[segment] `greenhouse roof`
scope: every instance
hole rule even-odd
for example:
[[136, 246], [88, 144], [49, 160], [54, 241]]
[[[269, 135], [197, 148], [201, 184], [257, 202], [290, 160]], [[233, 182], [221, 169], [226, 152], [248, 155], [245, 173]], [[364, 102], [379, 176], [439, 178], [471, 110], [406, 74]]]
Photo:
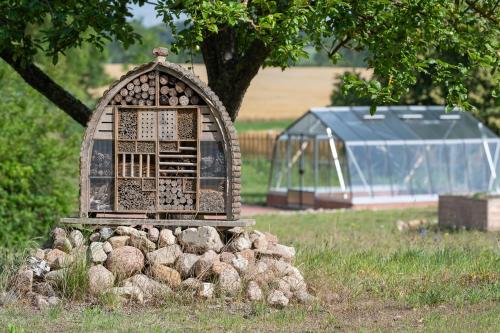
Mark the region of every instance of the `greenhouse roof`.
[[313, 108], [283, 133], [290, 134], [321, 134], [322, 130], [330, 129], [334, 135], [344, 142], [357, 141], [409, 141], [487, 139], [499, 139], [496, 135], [479, 121], [470, 112], [456, 111], [445, 112], [445, 106], [383, 106], [377, 107], [377, 112], [372, 116], [369, 111], [370, 106], [358, 106], [354, 107], [331, 107]]

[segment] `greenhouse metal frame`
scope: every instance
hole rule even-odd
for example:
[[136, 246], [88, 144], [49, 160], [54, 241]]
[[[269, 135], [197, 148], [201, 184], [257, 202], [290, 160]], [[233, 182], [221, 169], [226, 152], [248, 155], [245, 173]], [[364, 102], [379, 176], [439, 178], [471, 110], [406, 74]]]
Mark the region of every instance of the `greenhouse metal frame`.
[[378, 107], [375, 114], [371, 116], [368, 106], [364, 107], [335, 107], [313, 108], [282, 132], [276, 140], [269, 183], [268, 204], [276, 206], [328, 208], [379, 205], [422, 204], [436, 202], [440, 194], [500, 193], [499, 172], [500, 138], [470, 113], [457, 110], [446, 112], [444, 106], [390, 106]]

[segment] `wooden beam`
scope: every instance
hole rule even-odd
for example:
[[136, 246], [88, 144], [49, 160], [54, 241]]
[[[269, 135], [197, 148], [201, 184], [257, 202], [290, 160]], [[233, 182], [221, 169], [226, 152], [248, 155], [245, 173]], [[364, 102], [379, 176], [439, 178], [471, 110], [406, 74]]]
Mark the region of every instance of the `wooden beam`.
[[59, 223], [72, 225], [76, 224], [87, 225], [97, 225], [116, 226], [145, 225], [165, 226], [180, 227], [198, 227], [203, 226], [222, 227], [226, 227], [230, 228], [235, 227], [247, 227], [255, 225], [255, 220], [249, 219], [243, 219], [234, 221], [220, 220], [170, 220], [148, 219], [111, 218], [61, 218]]

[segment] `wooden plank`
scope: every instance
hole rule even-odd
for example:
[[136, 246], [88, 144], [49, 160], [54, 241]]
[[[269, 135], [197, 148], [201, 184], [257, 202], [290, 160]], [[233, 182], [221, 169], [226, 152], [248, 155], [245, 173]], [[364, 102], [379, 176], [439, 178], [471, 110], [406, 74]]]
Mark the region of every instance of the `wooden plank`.
[[203, 123], [215, 123], [215, 117], [214, 119], [213, 115], [209, 114], [202, 114], [201, 117]]
[[100, 131], [105, 131], [105, 132], [109, 131], [112, 132], [113, 130], [113, 123], [109, 122], [102, 122], [98, 124], [97, 129], [98, 133]]
[[205, 132], [215, 132], [219, 131], [218, 126], [214, 123], [203, 123], [202, 131]]
[[[108, 113], [103, 113], [100, 119], [100, 123], [112, 123], [113, 121], [113, 116], [112, 112], [106, 112]], [[112, 108], [107, 108], [110, 109]]]
[[222, 141], [222, 135], [220, 134], [221, 133], [217, 131], [215, 132], [202, 132], [201, 135], [201, 141]]
[[103, 131], [97, 130], [99, 131], [96, 131], [94, 136], [93, 139], [96, 140], [113, 140], [113, 131]]
[[[111, 218], [61, 218], [59, 223], [66, 224], [99, 225], [113, 226], [146, 224], [150, 225], [161, 226], [199, 227], [201, 226], [224, 227], [247, 227], [255, 225], [255, 220], [251, 219], [243, 219], [234, 221], [220, 220], [171, 220], [149, 219]], [[178, 212], [182, 214], [182, 211]]]

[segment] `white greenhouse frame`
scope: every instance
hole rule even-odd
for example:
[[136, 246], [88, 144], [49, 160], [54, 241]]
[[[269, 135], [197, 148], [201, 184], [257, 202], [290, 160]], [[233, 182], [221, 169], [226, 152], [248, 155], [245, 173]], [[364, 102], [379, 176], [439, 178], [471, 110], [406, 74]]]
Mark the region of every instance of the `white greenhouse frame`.
[[[376, 114], [371, 116], [367, 107], [335, 107], [313, 108], [282, 132], [276, 140], [269, 183], [268, 204], [277, 204], [269, 199], [277, 196], [286, 197], [288, 206], [323, 206], [317, 202], [337, 203], [341, 206], [430, 202], [435, 202], [440, 194], [500, 193], [500, 138], [468, 112], [454, 110], [446, 113], [444, 106], [392, 106], [378, 107]], [[279, 205], [285, 204], [282, 198]]]

